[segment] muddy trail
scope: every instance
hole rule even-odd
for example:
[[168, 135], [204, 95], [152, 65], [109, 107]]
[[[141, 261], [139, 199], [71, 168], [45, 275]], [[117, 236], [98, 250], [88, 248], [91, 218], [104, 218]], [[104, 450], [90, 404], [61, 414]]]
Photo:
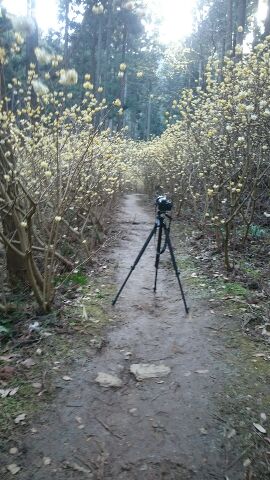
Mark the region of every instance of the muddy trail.
[[[225, 444], [224, 422], [219, 416], [220, 401], [224, 400], [224, 384], [233, 373], [225, 359], [226, 355], [222, 335], [218, 335], [215, 326], [220, 325], [220, 318], [211, 313], [203, 300], [196, 300], [183, 281], [191, 313], [186, 316], [174, 272], [168, 267], [169, 259], [167, 252], [162, 256], [159, 273], [157, 294], [153, 295], [155, 245], [152, 241], [111, 313], [120, 318], [117, 324], [108, 328], [106, 333], [107, 341], [106, 346], [92, 358], [78, 358], [69, 374], [73, 381], [63, 382], [51, 404], [28, 427], [23, 439], [23, 454], [19, 460], [21, 469], [15, 477], [19, 480], [67, 480], [76, 479], [147, 480], [228, 479], [239, 480], [244, 478], [242, 462], [235, 462], [239, 454], [236, 449], [228, 459]], [[118, 215], [118, 223], [123, 232], [121, 241], [114, 249], [110, 258], [116, 265], [115, 281], [117, 285], [121, 284], [153, 225], [153, 212], [145, 208], [146, 196], [126, 195]], [[163, 365], [171, 369], [167, 376], [138, 381], [130, 371], [131, 364], [146, 364]], [[95, 380], [100, 372], [117, 376], [123, 383], [117, 387], [102, 387]], [[3, 478], [13, 478], [9, 472]]]

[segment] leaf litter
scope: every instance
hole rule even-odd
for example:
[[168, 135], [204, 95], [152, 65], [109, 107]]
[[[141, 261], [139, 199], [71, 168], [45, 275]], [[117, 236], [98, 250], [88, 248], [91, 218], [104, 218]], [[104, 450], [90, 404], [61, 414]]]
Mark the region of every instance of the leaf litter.
[[7, 470], [13, 475], [16, 475], [21, 469], [22, 468], [17, 465], [18, 464], [12, 463], [14, 464], [11, 464], [7, 466]]
[[255, 428], [257, 430], [261, 433], [266, 434], [267, 432], [265, 428], [261, 425], [257, 423], [253, 423], [253, 425]]
[[23, 414], [19, 414], [15, 419], [14, 422], [15, 424], [19, 424], [21, 422], [25, 420], [26, 416], [26, 414], [25, 413], [21, 413]]
[[19, 387], [15, 387], [17, 388], [0, 389], [0, 396], [1, 398], [5, 398], [9, 396], [10, 397], [15, 395], [19, 389]]

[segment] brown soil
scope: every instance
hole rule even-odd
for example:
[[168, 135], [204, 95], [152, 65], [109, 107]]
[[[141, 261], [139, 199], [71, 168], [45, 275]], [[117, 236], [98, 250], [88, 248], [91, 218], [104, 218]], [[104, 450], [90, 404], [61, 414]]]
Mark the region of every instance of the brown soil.
[[[95, 480], [146, 480], [228, 479], [239, 480], [245, 478], [243, 460], [234, 462], [240, 455], [236, 448], [229, 459], [224, 447], [226, 434], [223, 420], [220, 416], [220, 404], [223, 400], [224, 385], [233, 372], [226, 361], [227, 352], [221, 335], [217, 334], [221, 319], [211, 313], [203, 300], [196, 300], [186, 293], [191, 309], [190, 315], [186, 316], [173, 270], [164, 265], [168, 263], [167, 252], [161, 260], [157, 294], [153, 294], [155, 243], [151, 242], [113, 310], [120, 318], [119, 324], [108, 329], [106, 346], [93, 358], [78, 358], [69, 374], [72, 380], [66, 383], [59, 377], [59, 392], [53, 402], [27, 429], [20, 445], [21, 456], [17, 458], [11, 455], [5, 459], [5, 464], [16, 462], [22, 469], [15, 477], [19, 480], [64, 480], [91, 478]], [[145, 197], [140, 195], [126, 195], [118, 219], [123, 232], [123, 238], [110, 257], [117, 265], [114, 282], [120, 285], [153, 225], [153, 215], [144, 206]], [[161, 379], [151, 379], [137, 382], [128, 370], [131, 363], [161, 363], [171, 367], [171, 374]], [[123, 379], [123, 386], [118, 389], [101, 387], [94, 381], [99, 371], [114, 374]], [[8, 479], [13, 478], [10, 473], [4, 473], [2, 478]], [[44, 466], [44, 457], [49, 457], [51, 463]], [[33, 426], [38, 432], [31, 433]]]

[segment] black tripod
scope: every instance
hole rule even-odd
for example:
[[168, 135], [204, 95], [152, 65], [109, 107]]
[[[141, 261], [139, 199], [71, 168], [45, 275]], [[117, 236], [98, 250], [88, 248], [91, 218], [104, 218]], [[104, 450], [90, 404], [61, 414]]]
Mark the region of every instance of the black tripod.
[[[174, 254], [173, 249], [170, 238], [170, 226], [172, 218], [166, 213], [162, 211], [158, 210], [157, 212], [155, 224], [145, 243], [142, 248], [137, 257], [134, 263], [131, 267], [130, 271], [121, 287], [118, 292], [111, 305], [115, 305], [120, 295], [128, 280], [139, 261], [151, 240], [156, 233], [159, 228], [156, 252], [155, 269], [156, 269], [155, 273], [154, 292], [156, 292], [158, 271], [160, 258], [160, 255], [165, 252], [166, 248], [168, 247], [170, 254], [172, 263], [178, 282], [187, 315], [189, 311], [186, 301], [184, 293], [180, 279], [180, 272], [177, 266], [176, 260]], [[163, 231], [165, 236], [164, 246], [161, 249], [162, 241], [162, 237]], [[166, 225], [165, 217], [169, 219], [169, 225]]]

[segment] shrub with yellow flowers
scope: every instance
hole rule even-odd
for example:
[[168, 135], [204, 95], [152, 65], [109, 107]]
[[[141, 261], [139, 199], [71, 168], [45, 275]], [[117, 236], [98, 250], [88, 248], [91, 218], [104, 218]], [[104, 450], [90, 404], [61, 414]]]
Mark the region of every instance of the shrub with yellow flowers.
[[[85, 76], [81, 88], [84, 95], [80, 104], [72, 103], [72, 87], [79, 81], [75, 69], [61, 69], [62, 58], [52, 55], [41, 49], [36, 49], [36, 61], [47, 66], [46, 71], [39, 75], [35, 65], [31, 64], [25, 84], [14, 77], [0, 105], [1, 126], [0, 131], [0, 218], [3, 227], [0, 231], [0, 240], [6, 250], [9, 275], [17, 281], [19, 277], [30, 286], [42, 310], [49, 311], [55, 296], [55, 277], [65, 270], [71, 270], [80, 262], [85, 263], [92, 257], [94, 247], [106, 230], [109, 210], [113, 207], [117, 194], [124, 187], [127, 175], [126, 150], [126, 141], [122, 133], [114, 134], [109, 130], [100, 129], [109, 111], [105, 100], [94, 96], [89, 74]], [[1, 58], [6, 62], [12, 53], [4, 51]], [[102, 8], [97, 4], [100, 14]]]
[[246, 244], [252, 224], [265, 224], [266, 218], [264, 212], [269, 206], [270, 143], [269, 139], [270, 123], [270, 37], [266, 37], [264, 41], [256, 46], [251, 53], [243, 55], [242, 50], [236, 49], [237, 54], [236, 58], [225, 57], [223, 66], [216, 57], [211, 59], [206, 69], [205, 88], [198, 87], [194, 90], [184, 90], [178, 100], [173, 102], [173, 109], [179, 111], [179, 120], [170, 124], [161, 137], [137, 147], [136, 155], [145, 172], [147, 190], [153, 191], [158, 186], [173, 194], [178, 213], [189, 211], [200, 227], [214, 233], [219, 251], [223, 251], [226, 268], [231, 269], [233, 264], [232, 251], [236, 243]]

